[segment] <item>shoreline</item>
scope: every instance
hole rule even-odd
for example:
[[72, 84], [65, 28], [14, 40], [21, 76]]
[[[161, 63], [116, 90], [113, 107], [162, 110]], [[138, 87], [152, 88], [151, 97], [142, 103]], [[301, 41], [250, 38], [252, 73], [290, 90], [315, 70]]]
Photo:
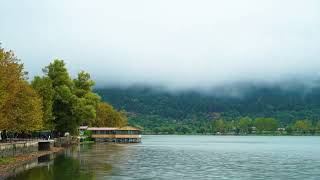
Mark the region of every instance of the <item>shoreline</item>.
[[51, 154], [60, 152], [64, 150], [66, 148], [60, 147], [54, 147], [50, 149], [52, 150], [46, 151], [41, 151], [20, 155], [13, 157], [5, 157], [8, 158], [13, 159], [13, 160], [7, 163], [0, 164], [0, 179], [9, 175], [8, 170], [16, 168], [22, 165], [27, 162], [43, 156]]
[[320, 135], [320, 134], [310, 135], [304, 135], [296, 134], [292, 135], [278, 134], [245, 134], [240, 135], [230, 134], [219, 134], [221, 135], [213, 134], [142, 134], [144, 137], [144, 135], [161, 136], [168, 136], [172, 135], [181, 136], [187, 135], [188, 136], [220, 136], [235, 136], [244, 137], [249, 136], [247, 137], [254, 136], [259, 136], [264, 137], [262, 136], [271, 137], [269, 136], [279, 137], [283, 136], [284, 137], [319, 137]]

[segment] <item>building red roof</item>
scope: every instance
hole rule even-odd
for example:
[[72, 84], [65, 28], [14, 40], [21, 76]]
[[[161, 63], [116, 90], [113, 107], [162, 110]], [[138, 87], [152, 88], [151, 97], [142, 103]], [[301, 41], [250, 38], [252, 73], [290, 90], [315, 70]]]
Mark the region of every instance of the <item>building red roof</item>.
[[87, 130], [92, 130], [97, 131], [101, 130], [99, 131], [106, 130], [116, 130], [119, 128], [109, 127], [89, 127], [91, 128], [87, 128]]

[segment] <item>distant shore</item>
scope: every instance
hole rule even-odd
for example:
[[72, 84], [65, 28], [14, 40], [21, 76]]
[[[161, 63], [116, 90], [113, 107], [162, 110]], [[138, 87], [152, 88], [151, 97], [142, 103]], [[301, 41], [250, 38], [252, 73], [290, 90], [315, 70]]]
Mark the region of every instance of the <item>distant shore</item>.
[[193, 134], [192, 133], [190, 134], [174, 134], [158, 133], [159, 134], [153, 133], [147, 133], [145, 134], [141, 134], [144, 135], [177, 135], [181, 136], [186, 135], [202, 136], [294, 136], [292, 137], [297, 136], [309, 136], [307, 137], [314, 136], [320, 136], [320, 134], [208, 134], [210, 133], [206, 134], [195, 134], [197, 133]]

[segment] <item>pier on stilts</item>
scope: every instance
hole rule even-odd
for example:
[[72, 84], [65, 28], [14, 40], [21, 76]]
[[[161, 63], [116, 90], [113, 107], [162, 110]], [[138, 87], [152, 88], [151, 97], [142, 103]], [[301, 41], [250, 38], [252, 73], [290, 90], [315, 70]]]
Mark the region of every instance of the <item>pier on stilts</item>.
[[120, 143], [140, 143], [141, 141], [141, 130], [137, 128], [129, 126], [128, 126], [123, 127], [82, 127], [80, 130], [84, 131], [85, 130], [91, 131], [91, 137], [97, 142], [101, 142]]

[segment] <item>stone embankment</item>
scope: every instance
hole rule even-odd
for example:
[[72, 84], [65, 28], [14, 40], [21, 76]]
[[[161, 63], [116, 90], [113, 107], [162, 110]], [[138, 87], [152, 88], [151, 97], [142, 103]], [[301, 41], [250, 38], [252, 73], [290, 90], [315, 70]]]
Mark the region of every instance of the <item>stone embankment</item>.
[[[39, 151], [39, 142], [42, 142], [40, 141], [20, 141], [22, 142], [4, 143], [0, 143], [0, 158], [7, 157], [13, 157], [25, 154], [28, 154]], [[75, 145], [80, 143], [79, 139], [76, 137], [68, 136], [70, 137], [65, 137], [55, 138], [53, 142], [51, 147], [66, 147], [71, 145]], [[47, 150], [51, 148], [46, 149]]]
[[55, 153], [57, 153], [64, 150], [64, 148], [61, 148], [55, 147], [53, 148], [52, 148], [48, 151], [38, 151], [30, 153], [25, 154], [21, 154], [14, 157], [12, 162], [4, 164], [0, 164], [0, 180], [3, 179], [4, 179], [14, 173], [17, 172], [17, 168], [25, 168], [20, 166], [26, 164], [26, 166], [30, 166], [29, 163], [31, 161], [36, 161], [38, 164], [38, 158], [43, 156]]
[[0, 164], [0, 180], [5, 177], [10, 176], [10, 170], [13, 170], [22, 165], [32, 160], [37, 160], [37, 158], [64, 150], [63, 148], [71, 145], [75, 145], [80, 143], [79, 138], [70, 136], [68, 137], [64, 137], [56, 138], [52, 140], [28, 141], [8, 143], [0, 143], [0, 160], [9, 158], [13, 160], [7, 163]]
[[35, 152], [39, 151], [38, 150], [38, 141], [26, 141], [24, 142], [6, 143], [0, 143], [0, 158], [7, 157], [11, 157], [18, 156], [23, 154], [27, 154]]

